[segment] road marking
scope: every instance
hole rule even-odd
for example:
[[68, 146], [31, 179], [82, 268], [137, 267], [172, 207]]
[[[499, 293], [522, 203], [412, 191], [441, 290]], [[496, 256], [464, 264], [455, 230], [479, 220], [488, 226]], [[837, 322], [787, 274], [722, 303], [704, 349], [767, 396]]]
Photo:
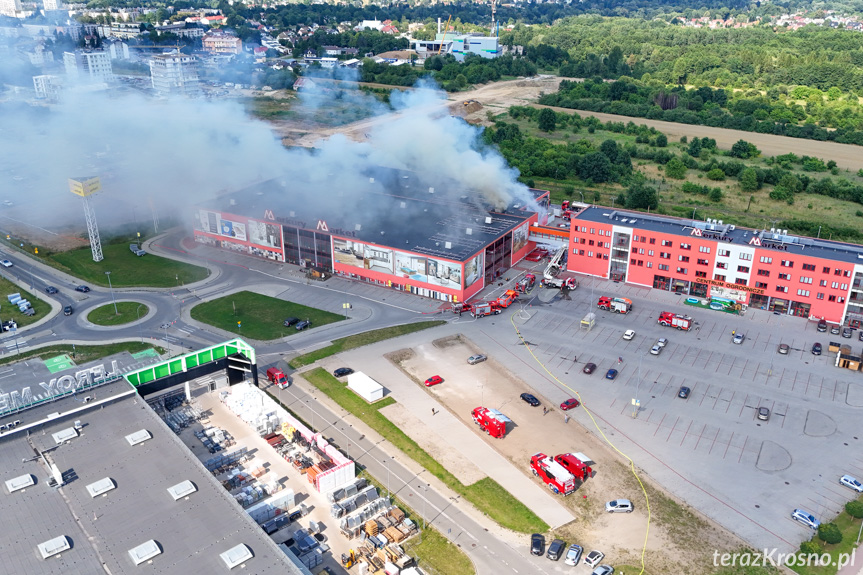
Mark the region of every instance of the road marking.
[[723, 460], [726, 457], [728, 449], [733, 441], [734, 433], [733, 431], [731, 437], [729, 440], [726, 446], [726, 449], [723, 455]]
[[666, 440], [667, 441], [669, 440], [676, 427], [676, 425], [679, 421], [679, 416], [678, 416], [667, 437]]
[[663, 414], [663, 416], [657, 427], [654, 433], [654, 436], [656, 436], [662, 425], [667, 414]]
[[691, 428], [692, 422], [691, 420], [690, 423], [686, 430], [683, 434], [680, 444], [682, 446], [686, 438], [690, 428]]

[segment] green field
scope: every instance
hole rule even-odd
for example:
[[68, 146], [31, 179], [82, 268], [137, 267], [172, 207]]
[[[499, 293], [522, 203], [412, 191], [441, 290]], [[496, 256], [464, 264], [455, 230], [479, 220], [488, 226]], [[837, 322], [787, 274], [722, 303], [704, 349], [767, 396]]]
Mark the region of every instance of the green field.
[[[47, 302], [43, 301], [37, 296], [35, 291], [29, 291], [21, 288], [4, 278], [0, 278], [0, 295], [2, 295], [2, 302], [0, 302], [0, 320], [5, 321], [13, 320], [18, 324], [19, 328], [32, 324], [40, 320], [51, 311], [51, 307]], [[36, 313], [31, 317], [20, 312], [18, 306], [9, 303], [6, 295], [18, 293], [29, 302]], [[11, 275], [20, 275], [21, 280], [25, 283], [28, 283], [30, 278], [28, 274], [19, 273], [14, 266], [6, 271]]]
[[438, 326], [447, 323], [442, 320], [432, 320], [378, 329], [334, 340], [330, 346], [296, 357], [289, 362], [290, 366], [295, 369], [308, 365], [325, 358], [347, 350], [353, 349], [411, 333]]
[[192, 318], [240, 336], [258, 340], [271, 340], [299, 333], [294, 327], [286, 327], [282, 324], [285, 318], [294, 317], [311, 321], [310, 329], [338, 321], [343, 320], [344, 316], [251, 292], [243, 291], [197, 305], [190, 312]]
[[167, 259], [151, 254], [139, 257], [132, 253], [129, 248], [129, 243], [136, 243], [133, 238], [102, 245], [104, 259], [100, 262], [93, 262], [90, 247], [52, 254], [44, 261], [81, 279], [85, 283], [108, 287], [108, 278], [105, 272], [110, 271], [110, 283], [114, 288], [143, 286], [165, 288], [176, 287], [205, 279], [209, 273], [209, 269]]
[[386, 401], [378, 402], [373, 405], [368, 404], [330, 374], [320, 367], [301, 374], [311, 383], [334, 400], [342, 407], [353, 414], [407, 455], [497, 523], [506, 528], [520, 533], [545, 532], [549, 527], [528, 508], [491, 478], [485, 478], [469, 486], [464, 485], [444, 467], [377, 410], [386, 405]]
[[61, 344], [35, 349], [27, 349], [18, 355], [11, 351], [0, 359], [0, 365], [35, 358], [39, 358], [46, 361], [60, 355], [68, 355], [79, 365], [126, 351], [132, 354], [138, 353], [152, 348], [159, 354], [163, 354], [166, 350], [160, 347], [138, 342], [121, 342], [107, 345], [83, 345]]
[[87, 320], [94, 324], [104, 326], [111, 326], [122, 325], [133, 322], [142, 317], [146, 316], [149, 310], [148, 305], [137, 302], [123, 301], [116, 303], [116, 311], [113, 303], [98, 307], [90, 312], [87, 316]]

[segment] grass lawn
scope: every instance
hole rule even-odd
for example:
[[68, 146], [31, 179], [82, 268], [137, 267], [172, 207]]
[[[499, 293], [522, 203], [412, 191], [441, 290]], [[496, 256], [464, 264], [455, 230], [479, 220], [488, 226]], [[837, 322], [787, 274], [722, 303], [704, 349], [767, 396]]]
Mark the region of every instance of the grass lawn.
[[[393, 499], [398, 507], [405, 513], [407, 517], [414, 521], [421, 533], [402, 543], [402, 547], [407, 554], [415, 558], [420, 568], [428, 570], [439, 575], [462, 575], [476, 572], [472, 563], [465, 553], [429, 524], [422, 530], [423, 518], [399, 497], [392, 495]], [[366, 471], [361, 471], [359, 475], [378, 488], [379, 493], [386, 493], [383, 485], [374, 478]]]
[[289, 365], [295, 369], [311, 364], [319, 360], [347, 350], [353, 349], [411, 333], [438, 326], [447, 322], [441, 320], [433, 320], [402, 325], [374, 330], [334, 340], [331, 345], [290, 360]]
[[87, 316], [87, 320], [97, 325], [106, 326], [110, 326], [121, 325], [133, 322], [147, 314], [149, 309], [147, 305], [136, 302], [125, 301], [116, 303], [116, 311], [113, 303], [99, 307], [91, 311]]
[[17, 355], [11, 352], [0, 360], [0, 365], [34, 358], [47, 359], [59, 355], [66, 354], [73, 358], [78, 365], [123, 352], [136, 353], [148, 349], [154, 349], [160, 354], [165, 353], [165, 349], [157, 346], [139, 342], [122, 342], [112, 344], [95, 346], [62, 344], [35, 349], [29, 349]]
[[334, 400], [342, 407], [352, 413], [394, 445], [500, 525], [511, 530], [522, 533], [545, 532], [549, 527], [528, 508], [493, 480], [488, 477], [470, 486], [465, 486], [415, 442], [378, 411], [385, 402], [379, 402], [374, 405], [369, 405], [350, 390], [345, 385], [321, 368], [317, 368], [303, 374], [306, 379]]
[[[812, 539], [821, 549], [819, 553], [829, 554], [831, 558], [829, 565], [821, 566], [793, 565], [790, 569], [801, 575], [835, 575], [838, 571], [837, 563], [841, 554], [850, 554], [857, 547], [855, 543], [861, 527], [861, 519], [854, 519], [843, 509], [839, 516], [833, 521], [841, 530], [843, 538], [839, 544], [829, 545], [819, 539], [816, 534]], [[846, 557], [844, 561], [849, 561]]]
[[[2, 303], [0, 303], [0, 318], [3, 321], [15, 320], [19, 328], [36, 322], [43, 318], [52, 309], [47, 302], [40, 300], [35, 291], [28, 291], [17, 286], [4, 278], [0, 278], [0, 297], [2, 297]], [[36, 313], [31, 317], [20, 312], [17, 305], [10, 304], [6, 296], [15, 293], [19, 293], [21, 297], [29, 301], [33, 309]], [[29, 279], [29, 275], [15, 270], [18, 268], [13, 267], [6, 272], [18, 276], [26, 283]]]
[[87, 247], [53, 254], [43, 261], [82, 279], [82, 283], [88, 283], [106, 287], [109, 285], [106, 271], [110, 271], [110, 282], [113, 287], [130, 287], [141, 286], [166, 288], [192, 283], [206, 278], [210, 272], [205, 268], [174, 261], [151, 254], [139, 257], [132, 253], [129, 248], [129, 243], [135, 243], [134, 238], [101, 246], [105, 258], [100, 262], [93, 262], [91, 248]]
[[285, 318], [294, 317], [311, 321], [310, 329], [338, 321], [343, 320], [344, 316], [251, 292], [244, 291], [197, 305], [190, 311], [192, 318], [243, 337], [260, 340], [272, 340], [298, 333], [294, 326], [286, 327], [282, 324]]

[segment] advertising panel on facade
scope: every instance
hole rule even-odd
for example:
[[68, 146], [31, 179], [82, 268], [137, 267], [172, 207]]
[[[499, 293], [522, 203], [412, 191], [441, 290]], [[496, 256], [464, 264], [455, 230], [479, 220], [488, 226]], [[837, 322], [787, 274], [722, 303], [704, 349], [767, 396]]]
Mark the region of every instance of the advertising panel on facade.
[[529, 228], [529, 223], [525, 222], [524, 224], [513, 230], [512, 235], [513, 239], [512, 246], [512, 253], [515, 254], [521, 250], [527, 245]]
[[245, 224], [224, 219], [220, 219], [220, 234], [224, 236], [233, 238], [242, 241], [246, 241], [247, 238], [246, 233], [246, 228]]
[[465, 263], [465, 278], [464, 287], [466, 288], [470, 286], [480, 278], [483, 268], [483, 253], [481, 252], [476, 256]]
[[334, 259], [334, 263], [339, 263], [356, 267], [365, 268], [364, 257], [365, 245], [357, 242], [334, 237], [333, 239]]
[[219, 234], [219, 214], [205, 210], [199, 210], [198, 215], [197, 227], [202, 231], [213, 234]]
[[748, 295], [747, 291], [741, 289], [735, 288], [712, 285], [710, 288], [711, 297], [724, 298], [730, 299], [739, 302], [746, 302], [748, 299]]
[[394, 274], [401, 277], [420, 282], [428, 282], [428, 278], [426, 274], [426, 258], [397, 251], [393, 253], [394, 261]]
[[252, 220], [248, 220], [249, 241], [252, 243], [273, 248], [281, 248], [282, 244], [281, 227], [280, 225]]
[[393, 274], [393, 250], [374, 246], [366, 245], [364, 253], [364, 260], [366, 269], [382, 273]]
[[461, 264], [433, 259], [429, 258], [427, 264], [428, 283], [452, 289], [457, 289], [461, 288]]

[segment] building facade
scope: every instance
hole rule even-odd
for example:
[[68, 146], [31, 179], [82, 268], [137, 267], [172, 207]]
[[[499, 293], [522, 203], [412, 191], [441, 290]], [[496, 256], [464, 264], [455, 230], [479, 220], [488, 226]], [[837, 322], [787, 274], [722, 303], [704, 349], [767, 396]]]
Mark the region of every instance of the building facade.
[[152, 88], [161, 95], [181, 95], [191, 97], [200, 95], [200, 87], [196, 57], [174, 52], [173, 53], [156, 55], [149, 60]]
[[473, 54], [488, 58], [495, 58], [501, 53], [498, 38], [494, 36], [484, 36], [469, 34], [437, 33], [435, 40], [413, 40], [413, 48], [422, 59], [438, 54], [452, 54], [459, 62], [463, 61], [466, 55]]
[[216, 54], [241, 54], [243, 48], [241, 39], [231, 34], [225, 32], [217, 31], [203, 35], [202, 41], [203, 49], [208, 52]]
[[99, 50], [77, 50], [74, 52], [64, 52], [64, 63], [67, 75], [72, 79], [87, 83], [100, 83], [98, 82], [111, 83], [114, 79], [110, 56], [107, 52]]
[[62, 87], [62, 83], [59, 77], [52, 75], [39, 75], [33, 77], [34, 87], [37, 98], [45, 100], [49, 102], [59, 102]]
[[5, 16], [14, 17], [23, 10], [22, 5], [20, 0], [0, 0], [0, 14]]
[[569, 253], [567, 267], [570, 271], [692, 296], [692, 300], [707, 300], [734, 305], [754, 306], [765, 310], [859, 327], [863, 324], [863, 246], [789, 235], [786, 229], [754, 230], [741, 228], [715, 220], [697, 221], [589, 206], [571, 219]]

